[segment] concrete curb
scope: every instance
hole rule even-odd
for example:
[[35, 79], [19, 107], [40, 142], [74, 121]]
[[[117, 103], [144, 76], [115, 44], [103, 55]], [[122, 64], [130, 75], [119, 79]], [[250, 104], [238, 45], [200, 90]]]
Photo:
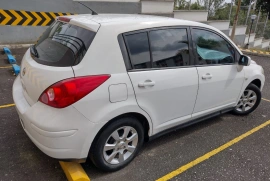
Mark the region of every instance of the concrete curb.
[[242, 49], [240, 49], [244, 54], [253, 55], [266, 57], [270, 57], [270, 52], [264, 52], [257, 50], [259, 51], [254, 50]]
[[90, 179], [82, 167], [79, 163], [71, 162], [63, 162], [61, 161], [59, 162], [68, 180], [69, 181], [90, 181]]

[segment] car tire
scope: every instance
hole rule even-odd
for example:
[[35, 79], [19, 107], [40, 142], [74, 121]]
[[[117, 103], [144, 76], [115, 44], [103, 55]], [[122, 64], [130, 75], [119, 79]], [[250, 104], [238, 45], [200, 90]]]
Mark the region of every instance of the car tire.
[[255, 85], [253, 84], [249, 84], [241, 96], [239, 101], [237, 105], [232, 112], [237, 115], [246, 115], [252, 112], [257, 108], [260, 103], [261, 99], [261, 92], [259, 88]]
[[95, 165], [97, 167], [105, 171], [116, 171], [124, 167], [130, 163], [135, 157], [138, 153], [142, 146], [144, 142], [144, 130], [142, 125], [136, 118], [132, 117], [124, 117], [113, 121], [111, 124], [105, 126], [105, 128], [101, 130], [101, 132], [94, 141], [91, 147], [90, 152], [90, 158]]

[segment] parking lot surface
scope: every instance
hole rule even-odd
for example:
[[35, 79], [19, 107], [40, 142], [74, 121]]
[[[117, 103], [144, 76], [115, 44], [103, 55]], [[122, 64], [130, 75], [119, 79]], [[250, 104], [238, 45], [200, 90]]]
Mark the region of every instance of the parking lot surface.
[[[131, 181], [140, 180], [156, 180], [202, 156], [254, 128], [255, 127], [264, 123], [270, 119], [270, 98], [270, 58], [266, 57], [252, 56], [253, 60], [264, 67], [266, 79], [262, 97], [266, 100], [262, 100], [260, 105], [254, 112], [247, 116], [236, 116], [229, 113], [215, 118], [210, 119], [183, 129], [170, 133], [145, 144], [142, 150], [132, 163], [120, 171], [109, 173], [103, 172], [97, 169], [89, 160], [82, 165], [91, 180], [97, 181], [108, 180], [127, 180]], [[242, 140], [196, 165], [190, 168], [186, 169], [183, 173], [175, 175], [171, 180], [258, 180], [270, 180], [270, 127], [268, 125], [257, 131], [251, 134]], [[0, 108], [0, 180], [66, 180], [65, 175], [60, 166], [58, 161], [49, 157], [44, 154], [32, 143], [23, 130], [20, 123], [14, 106]], [[5, 55], [0, 55], [0, 106], [12, 104], [12, 85], [15, 77], [11, 72], [11, 68], [6, 68], [8, 65]], [[12, 50], [19, 64], [26, 48], [18, 49]]]

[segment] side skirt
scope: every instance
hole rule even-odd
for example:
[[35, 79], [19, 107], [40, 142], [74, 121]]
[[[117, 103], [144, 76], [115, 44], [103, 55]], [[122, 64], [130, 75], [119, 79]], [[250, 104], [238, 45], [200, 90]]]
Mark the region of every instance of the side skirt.
[[176, 131], [180, 129], [184, 128], [197, 123], [214, 117], [221, 115], [228, 112], [232, 111], [235, 108], [226, 108], [226, 109], [213, 113], [210, 114], [199, 118], [195, 119], [183, 124], [178, 125], [178, 126], [167, 129], [149, 137], [149, 141], [151, 141], [159, 137], [174, 131]]

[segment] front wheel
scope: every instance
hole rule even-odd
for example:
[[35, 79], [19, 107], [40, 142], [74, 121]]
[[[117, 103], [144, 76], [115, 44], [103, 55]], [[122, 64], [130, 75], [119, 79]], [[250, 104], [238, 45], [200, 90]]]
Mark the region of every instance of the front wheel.
[[144, 130], [142, 125], [136, 118], [130, 117], [121, 118], [116, 120], [105, 128], [94, 142], [90, 151], [90, 157], [94, 164], [99, 168], [105, 171], [115, 171], [120, 169], [124, 167], [133, 160], [134, 157], [136, 156], [144, 142]]
[[250, 84], [245, 90], [241, 96], [239, 101], [236, 107], [234, 108], [233, 113], [237, 115], [246, 115], [252, 112], [257, 108], [260, 103], [261, 99], [261, 92], [259, 88], [255, 85], [254, 84]]

